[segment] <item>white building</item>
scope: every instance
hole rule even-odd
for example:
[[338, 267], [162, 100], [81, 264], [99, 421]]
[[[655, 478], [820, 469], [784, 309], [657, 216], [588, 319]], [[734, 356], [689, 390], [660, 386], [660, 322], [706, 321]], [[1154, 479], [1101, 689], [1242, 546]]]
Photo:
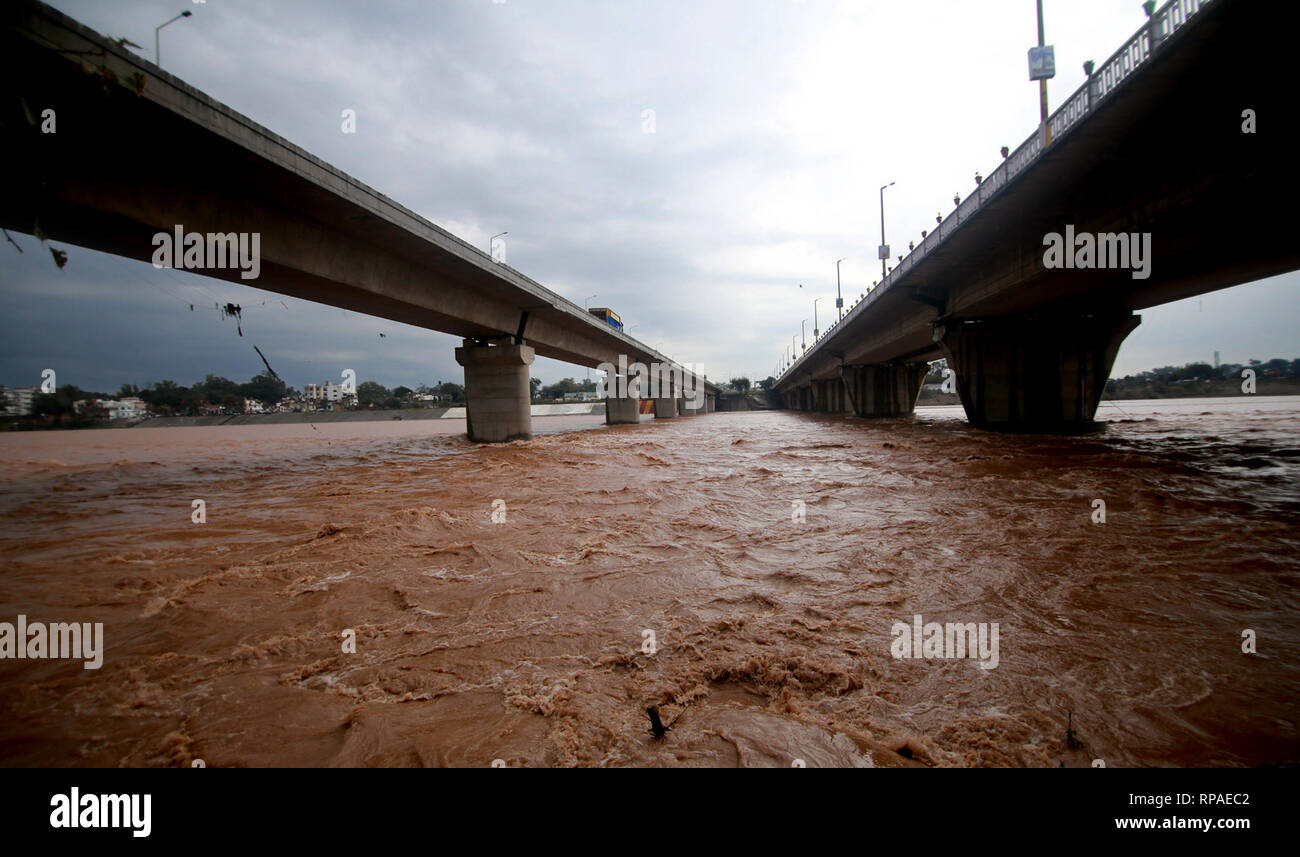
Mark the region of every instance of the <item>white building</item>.
[[119, 400], [95, 400], [95, 404], [105, 409], [110, 420], [127, 419], [134, 419], [146, 416], [148, 412], [148, 404], [136, 397], [126, 397]]
[[330, 381], [320, 385], [312, 384], [305, 385], [305, 395], [307, 399], [314, 401], [342, 402], [347, 396], [342, 385]]
[[7, 400], [5, 411], [8, 415], [17, 416], [31, 415], [34, 397], [40, 393], [39, 388], [35, 386], [28, 387], [2, 388]]

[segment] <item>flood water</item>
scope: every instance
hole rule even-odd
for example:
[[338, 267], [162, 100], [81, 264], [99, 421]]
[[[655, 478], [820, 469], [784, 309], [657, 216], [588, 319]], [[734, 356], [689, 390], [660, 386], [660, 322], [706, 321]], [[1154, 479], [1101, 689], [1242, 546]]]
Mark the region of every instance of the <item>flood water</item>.
[[[0, 437], [0, 622], [103, 622], [103, 668], [86, 671], [79, 660], [0, 660], [0, 764], [62, 766], [456, 766], [781, 766], [1092, 766], [1236, 766], [1297, 762], [1300, 688], [1300, 397], [1108, 403], [1106, 431], [1086, 437], [1003, 436], [968, 428], [958, 408], [921, 409], [915, 419], [874, 421], [787, 412], [721, 413], [605, 429], [597, 417], [536, 418], [534, 440], [486, 447], [466, 441], [463, 422], [451, 420], [12, 433]], [[923, 622], [999, 624], [996, 667], [968, 658], [893, 658], [892, 626]], [[661, 739], [650, 734], [649, 705], [673, 728]], [[206, 523], [191, 521], [193, 500], [206, 502]], [[1241, 651], [1249, 629], [1257, 652]]]

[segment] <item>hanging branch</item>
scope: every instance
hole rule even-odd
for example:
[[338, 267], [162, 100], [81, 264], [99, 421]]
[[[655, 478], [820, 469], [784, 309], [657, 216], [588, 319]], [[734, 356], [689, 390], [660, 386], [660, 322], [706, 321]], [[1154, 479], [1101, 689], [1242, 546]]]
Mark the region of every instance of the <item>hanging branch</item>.
[[254, 344], [254, 349], [262, 360], [272, 378], [279, 381], [284, 381], [270, 366], [269, 363], [258, 347]]

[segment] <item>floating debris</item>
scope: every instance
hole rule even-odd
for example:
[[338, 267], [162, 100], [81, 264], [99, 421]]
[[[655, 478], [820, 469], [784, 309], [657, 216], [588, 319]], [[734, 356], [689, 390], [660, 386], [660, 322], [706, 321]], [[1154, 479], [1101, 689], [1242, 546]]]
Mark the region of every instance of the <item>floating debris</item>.
[[1066, 744], [1068, 748], [1073, 750], [1080, 749], [1083, 745], [1078, 739], [1076, 734], [1072, 727], [1072, 711], [1068, 713], [1068, 722], [1066, 736]]

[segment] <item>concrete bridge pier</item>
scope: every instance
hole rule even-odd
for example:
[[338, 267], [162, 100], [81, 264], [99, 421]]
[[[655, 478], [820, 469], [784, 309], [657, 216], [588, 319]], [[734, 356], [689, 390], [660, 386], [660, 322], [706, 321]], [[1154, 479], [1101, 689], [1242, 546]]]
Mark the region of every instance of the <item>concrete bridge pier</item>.
[[1095, 429], [1094, 415], [1121, 343], [1140, 322], [1140, 317], [1126, 312], [1121, 314], [1048, 315], [953, 319], [935, 325], [934, 334], [956, 376], [956, 386], [970, 423], [985, 429], [1014, 432], [1073, 433]]
[[923, 383], [929, 369], [928, 364], [923, 362], [900, 362], [887, 364], [845, 365], [840, 369], [844, 395], [853, 411], [858, 417], [877, 418], [901, 417], [912, 414]]
[[845, 413], [851, 410], [847, 401], [846, 386], [842, 377], [820, 380], [812, 379], [810, 392], [813, 400], [813, 409], [825, 413]]
[[531, 401], [529, 379], [529, 367], [535, 356], [534, 348], [524, 345], [491, 345], [465, 340], [463, 346], [455, 349], [455, 359], [464, 368], [467, 405], [467, 430], [469, 438], [474, 442], [489, 443], [531, 438]]
[[677, 417], [678, 400], [675, 398], [658, 398], [654, 400], [654, 415], [656, 419], [668, 419]]
[[615, 378], [607, 378], [606, 419], [607, 425], [640, 424], [640, 398], [636, 375], [632, 375], [624, 379], [622, 389], [618, 389]]
[[680, 400], [679, 409], [680, 414], [686, 416], [695, 416], [703, 414], [707, 412], [707, 397], [701, 392], [698, 406], [696, 403], [694, 395], [685, 396]]

